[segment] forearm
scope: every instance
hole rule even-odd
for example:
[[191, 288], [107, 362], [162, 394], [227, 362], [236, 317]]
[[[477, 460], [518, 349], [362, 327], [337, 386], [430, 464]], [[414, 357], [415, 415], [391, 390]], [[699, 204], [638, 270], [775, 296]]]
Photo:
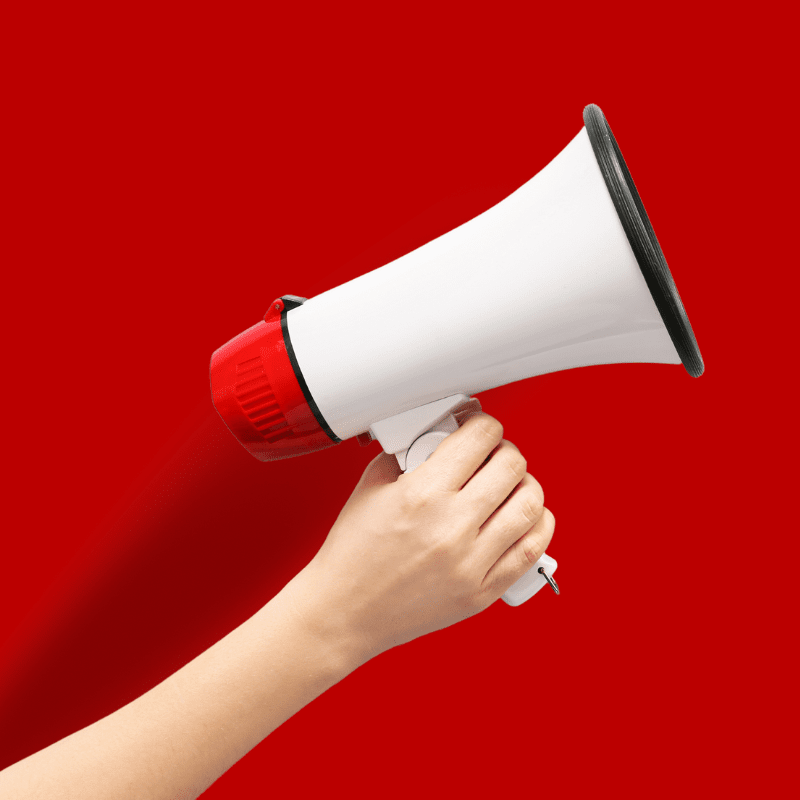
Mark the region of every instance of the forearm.
[[286, 719], [375, 654], [465, 619], [489, 606], [530, 569], [553, 535], [554, 517], [543, 505], [543, 493], [516, 446], [503, 439], [500, 423], [484, 414], [475, 414], [442, 442], [430, 458], [412, 472], [401, 477], [396, 457], [384, 453], [371, 461], [313, 561], [257, 614], [174, 675], [126, 707], [0, 773], [0, 800], [72, 800], [186, 800], [193, 798]]
[[302, 573], [250, 619], [162, 683], [118, 711], [0, 773], [0, 798], [81, 798], [87, 800], [138, 798], [172, 800], [196, 797], [235, 762], [293, 714], [366, 660], [366, 655], [344, 630], [320, 620], [321, 611], [310, 603], [310, 590]]

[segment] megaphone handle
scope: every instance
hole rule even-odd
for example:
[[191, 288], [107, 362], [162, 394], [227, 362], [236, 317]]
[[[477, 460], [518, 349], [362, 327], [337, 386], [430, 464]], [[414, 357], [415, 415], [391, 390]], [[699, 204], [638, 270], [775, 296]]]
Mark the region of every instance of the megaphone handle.
[[409, 473], [426, 461], [445, 437], [459, 429], [458, 423], [452, 413], [414, 440], [405, 453], [405, 464], [401, 459], [401, 455], [397, 454], [398, 462], [405, 473]]
[[[555, 560], [544, 553], [533, 566], [501, 596], [508, 605], [517, 606], [528, 600], [541, 589], [549, 584], [558, 595], [559, 589], [552, 576], [558, 565]], [[444, 438], [458, 429], [458, 424], [454, 416], [450, 414], [416, 439], [406, 451], [396, 454], [399, 463], [406, 473], [410, 472], [427, 460]]]

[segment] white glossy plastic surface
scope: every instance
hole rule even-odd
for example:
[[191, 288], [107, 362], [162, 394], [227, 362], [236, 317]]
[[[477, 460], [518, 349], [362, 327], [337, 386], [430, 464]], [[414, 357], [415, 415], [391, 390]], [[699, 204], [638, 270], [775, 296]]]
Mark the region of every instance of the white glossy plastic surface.
[[504, 593], [501, 598], [509, 605], [517, 606], [528, 600], [541, 589], [548, 586], [547, 579], [537, 571], [541, 566], [552, 577], [558, 566], [557, 561], [544, 553], [530, 570]]
[[459, 394], [436, 401], [407, 411], [384, 420], [373, 423], [370, 427], [372, 438], [379, 441], [384, 451], [391, 454], [397, 453], [408, 448], [417, 437], [429, 430], [439, 422], [450, 416], [450, 412], [470, 399], [465, 395]]
[[417, 438], [405, 452], [397, 453], [396, 457], [401, 468], [407, 473], [411, 472], [423, 463], [430, 457], [441, 442], [449, 435], [457, 430], [459, 426], [453, 415], [448, 415], [428, 431]]
[[315, 297], [287, 313], [287, 322], [295, 354], [311, 393], [330, 427], [343, 440], [368, 430], [374, 422], [455, 394], [471, 395], [493, 387], [543, 373], [593, 364], [628, 362], [681, 363], [631, 250], [609, 194], [584, 128], [548, 166], [505, 200], [472, 220], [391, 263]]

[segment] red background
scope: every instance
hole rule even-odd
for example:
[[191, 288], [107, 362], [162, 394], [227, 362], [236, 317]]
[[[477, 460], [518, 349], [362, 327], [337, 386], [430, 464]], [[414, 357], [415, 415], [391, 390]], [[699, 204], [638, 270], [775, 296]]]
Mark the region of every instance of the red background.
[[2, 410], [5, 464], [0, 605], [0, 768], [131, 701], [248, 617], [313, 556], [377, 444], [364, 451], [353, 441], [301, 459], [259, 464], [233, 441], [211, 409], [207, 373], [211, 351], [262, 316], [270, 300], [286, 292], [309, 297], [383, 264], [485, 210], [535, 174], [580, 130], [583, 105], [597, 102], [610, 121], [653, 220], [700, 343], [708, 371], [697, 381], [676, 366], [622, 365], [558, 373], [487, 392], [480, 399], [525, 453], [559, 522], [551, 552], [560, 562], [561, 598], [545, 592], [517, 610], [498, 603], [476, 618], [378, 657], [300, 712], [221, 778], [205, 796], [491, 796], [621, 797], [786, 795], [795, 720], [797, 542], [794, 380], [796, 265], [793, 175], [797, 123], [791, 29], [778, 4], [762, 3], [747, 14], [719, 4], [493, 4], [377, 4], [353, 11], [331, 6], [108, 4], [29, 5], [24, 18], [6, 10], [5, 189]]

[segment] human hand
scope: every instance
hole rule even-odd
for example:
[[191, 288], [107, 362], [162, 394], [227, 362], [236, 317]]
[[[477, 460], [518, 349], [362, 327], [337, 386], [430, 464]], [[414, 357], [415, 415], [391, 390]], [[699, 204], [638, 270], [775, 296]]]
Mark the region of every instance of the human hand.
[[[475, 614], [491, 604], [538, 560], [552, 537], [555, 519], [543, 506], [543, 494], [516, 446], [502, 439], [502, 426], [474, 401], [456, 412], [462, 427], [445, 438], [429, 459], [409, 474], [401, 474], [395, 457], [382, 453], [368, 465], [318, 554], [288, 585], [248, 620], [153, 689], [120, 709], [0, 773], [0, 797], [99, 799], [124, 796], [162, 798], [195, 797], [282, 722], [369, 658], [392, 647]], [[180, 741], [180, 748], [165, 748], [163, 742]]]
[[392, 647], [474, 615], [494, 602], [540, 558], [552, 538], [556, 520], [544, 504], [542, 487], [527, 471], [527, 462], [515, 445], [502, 438], [503, 426], [474, 401], [455, 415], [462, 426], [441, 443], [429, 459], [409, 474], [402, 473], [394, 456], [382, 453], [370, 462], [316, 557], [295, 579], [302, 598], [298, 606], [318, 624], [331, 627], [357, 643], [363, 661]]

